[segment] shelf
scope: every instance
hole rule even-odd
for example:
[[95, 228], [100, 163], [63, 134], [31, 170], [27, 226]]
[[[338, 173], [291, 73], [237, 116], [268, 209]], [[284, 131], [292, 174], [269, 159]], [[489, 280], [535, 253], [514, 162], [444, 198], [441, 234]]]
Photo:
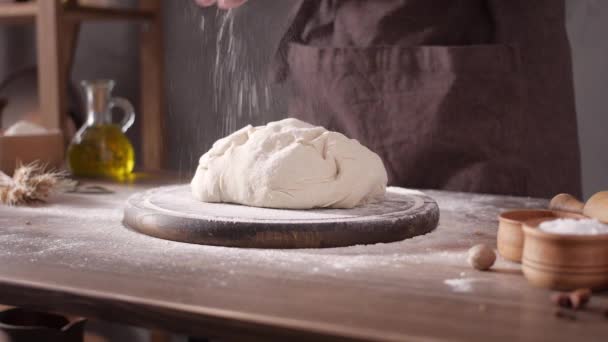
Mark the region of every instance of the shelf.
[[0, 4], [0, 22], [7, 22], [34, 21], [36, 17], [38, 10], [37, 4], [34, 2], [29, 2], [25, 3], [6, 3]]
[[111, 8], [85, 7], [86, 6], [77, 6], [73, 7], [69, 7], [65, 8], [62, 17], [68, 20], [83, 21], [111, 21], [115, 20], [144, 21], [152, 20], [155, 16], [155, 12], [137, 9]]
[[80, 6], [77, 0], [32, 0], [25, 2], [0, 2], [0, 24], [17, 24], [36, 25], [36, 45], [38, 65], [38, 94], [44, 122], [49, 128], [62, 128], [65, 116], [67, 96], [66, 91], [79, 33], [83, 22], [89, 21], [132, 21], [143, 23], [144, 29], [139, 30], [140, 88], [142, 127], [142, 160], [144, 168], [153, 169], [161, 169], [164, 155], [162, 143], [164, 134], [163, 129], [163, 57], [161, 0], [137, 0], [137, 6], [133, 8]]
[[[134, 21], [146, 21], [153, 20], [156, 15], [154, 11], [128, 8], [107, 8], [76, 6], [66, 6], [63, 10], [61, 15], [62, 19], [81, 22], [84, 21], [115, 21], [119, 20]], [[0, 4], [0, 23], [13, 22], [34, 22], [38, 12], [38, 7], [36, 2], [28, 2], [26, 3], [12, 3]]]

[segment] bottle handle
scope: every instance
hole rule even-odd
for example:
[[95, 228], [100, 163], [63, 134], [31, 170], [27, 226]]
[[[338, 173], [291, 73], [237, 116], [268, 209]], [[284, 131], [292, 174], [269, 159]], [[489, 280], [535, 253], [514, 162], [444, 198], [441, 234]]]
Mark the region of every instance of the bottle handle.
[[133, 124], [135, 120], [135, 111], [133, 105], [126, 99], [118, 97], [115, 97], [110, 100], [109, 106], [110, 112], [114, 108], [119, 108], [124, 112], [124, 116], [119, 125], [120, 125], [122, 132], [125, 133]]

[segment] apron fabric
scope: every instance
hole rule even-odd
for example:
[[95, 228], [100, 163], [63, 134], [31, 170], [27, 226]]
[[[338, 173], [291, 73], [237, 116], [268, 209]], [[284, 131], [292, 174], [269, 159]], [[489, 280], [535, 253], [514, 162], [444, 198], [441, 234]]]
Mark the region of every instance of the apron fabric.
[[564, 24], [564, 3], [552, 0], [300, 0], [294, 8], [292, 24], [279, 49], [275, 77], [289, 80], [294, 92], [290, 105], [290, 115], [340, 132], [359, 141], [381, 156], [389, 174], [390, 185], [472, 192], [550, 197], [560, 192], [580, 194], [580, 164], [569, 47]]

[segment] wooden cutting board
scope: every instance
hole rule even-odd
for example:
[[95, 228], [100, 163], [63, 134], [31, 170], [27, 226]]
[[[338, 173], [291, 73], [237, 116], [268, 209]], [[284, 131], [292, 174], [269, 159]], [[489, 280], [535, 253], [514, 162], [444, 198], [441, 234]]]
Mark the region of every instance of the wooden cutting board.
[[311, 248], [334, 247], [397, 241], [428, 233], [438, 225], [439, 211], [436, 201], [421, 192], [399, 188], [389, 188], [384, 201], [352, 209], [282, 210], [250, 207], [238, 205], [199, 202], [191, 196], [189, 184], [157, 188], [137, 194], [128, 199], [124, 214], [124, 224], [138, 232], [159, 238], [197, 244], [237, 247], [262, 248]]

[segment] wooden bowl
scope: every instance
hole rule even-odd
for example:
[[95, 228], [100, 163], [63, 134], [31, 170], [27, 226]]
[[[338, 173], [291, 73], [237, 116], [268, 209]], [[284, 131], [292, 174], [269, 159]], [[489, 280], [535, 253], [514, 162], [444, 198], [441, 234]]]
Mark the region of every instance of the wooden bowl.
[[60, 132], [51, 132], [47, 134], [30, 135], [8, 136], [0, 136], [0, 170], [10, 176], [19, 162], [26, 164], [37, 161], [47, 164], [49, 168], [61, 168], [63, 165], [63, 160], [65, 147], [63, 136]]
[[559, 290], [571, 290], [580, 288], [603, 289], [608, 288], [608, 234], [598, 235], [571, 235], [548, 233], [538, 229], [540, 223], [553, 220], [548, 218], [525, 222], [523, 228], [525, 239], [522, 260], [522, 269], [525, 276], [532, 285]]
[[531, 220], [565, 218], [585, 218], [582, 215], [573, 213], [548, 210], [536, 210], [524, 209], [505, 212], [499, 215], [499, 224], [497, 236], [497, 246], [499, 254], [506, 259], [516, 262], [521, 262], [522, 255], [524, 244], [524, 234], [521, 226], [526, 222]]

